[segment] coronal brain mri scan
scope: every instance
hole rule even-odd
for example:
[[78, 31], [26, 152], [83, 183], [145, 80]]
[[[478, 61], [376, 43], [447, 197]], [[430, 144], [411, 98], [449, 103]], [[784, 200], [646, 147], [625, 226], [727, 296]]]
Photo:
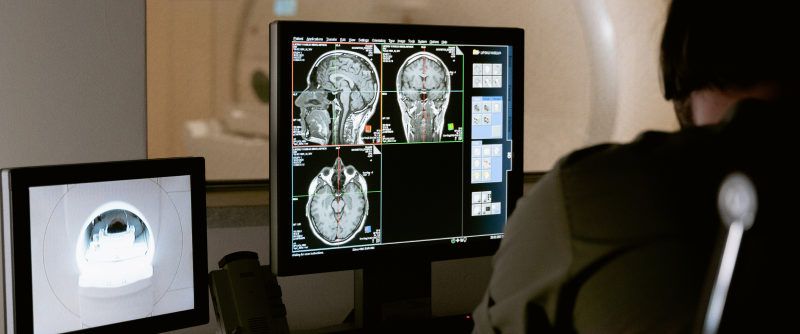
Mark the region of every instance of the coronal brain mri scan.
[[310, 143], [322, 145], [329, 144], [363, 144], [362, 133], [367, 122], [375, 112], [379, 98], [379, 82], [378, 72], [373, 63], [362, 54], [346, 50], [328, 51], [317, 58], [307, 75], [307, 87], [296, 99], [294, 104], [300, 111], [302, 137]]
[[450, 80], [449, 71], [445, 63], [438, 57], [432, 53], [423, 51], [413, 54], [404, 61], [397, 74], [397, 99], [402, 112], [402, 119], [405, 135], [408, 142], [433, 142], [441, 140], [445, 116], [450, 94]]
[[362, 229], [369, 210], [369, 203], [367, 197], [367, 187], [366, 180], [356, 168], [350, 165], [346, 165], [338, 156], [332, 166], [323, 168], [312, 181], [308, 190], [309, 198], [306, 211], [307, 217], [314, 235], [321, 241], [328, 245], [342, 245], [353, 239], [358, 231]]

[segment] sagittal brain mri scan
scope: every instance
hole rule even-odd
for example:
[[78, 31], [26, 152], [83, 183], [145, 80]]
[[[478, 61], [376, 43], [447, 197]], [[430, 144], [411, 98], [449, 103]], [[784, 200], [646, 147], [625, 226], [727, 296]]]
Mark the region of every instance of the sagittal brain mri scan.
[[309, 187], [309, 198], [307, 203], [306, 214], [312, 230], [315, 236], [324, 243], [332, 246], [345, 244], [354, 238], [356, 234], [363, 226], [369, 211], [366, 180], [356, 168], [350, 165], [345, 165], [341, 158], [337, 157], [332, 167], [324, 167], [312, 181]]
[[336, 50], [324, 53], [316, 60], [307, 76], [307, 88], [295, 99], [295, 105], [300, 111], [302, 137], [310, 143], [322, 145], [331, 144], [363, 144], [362, 134], [366, 123], [375, 112], [379, 97], [379, 76], [374, 64], [366, 57], [358, 53], [345, 50]]
[[431, 53], [422, 51], [414, 54], [404, 61], [397, 75], [397, 97], [402, 113], [402, 119], [405, 135], [408, 142], [437, 142], [441, 140], [443, 127], [451, 89], [449, 71], [445, 63], [438, 57]]

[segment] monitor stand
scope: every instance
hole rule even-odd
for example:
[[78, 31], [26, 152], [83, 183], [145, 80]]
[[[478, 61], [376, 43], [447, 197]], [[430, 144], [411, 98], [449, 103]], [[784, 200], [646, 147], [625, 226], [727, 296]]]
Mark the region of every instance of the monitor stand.
[[423, 327], [431, 317], [431, 262], [394, 262], [369, 266], [355, 271], [354, 283], [355, 297], [354, 303], [355, 313], [355, 326], [368, 331], [386, 329], [399, 330], [398, 325], [403, 327], [414, 326]]
[[432, 317], [431, 298], [431, 262], [407, 262], [387, 261], [391, 264], [374, 265], [354, 271], [354, 308], [343, 323], [314, 330], [309, 333], [403, 333], [426, 332], [471, 333], [473, 324], [470, 314], [439, 317]]

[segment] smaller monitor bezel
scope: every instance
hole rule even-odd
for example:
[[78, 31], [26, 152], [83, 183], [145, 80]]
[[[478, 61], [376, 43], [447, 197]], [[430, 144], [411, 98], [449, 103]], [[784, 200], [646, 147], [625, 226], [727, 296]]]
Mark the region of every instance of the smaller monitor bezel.
[[270, 91], [270, 236], [271, 269], [276, 275], [285, 276], [364, 268], [376, 262], [413, 263], [492, 255], [499, 247], [500, 239], [478, 239], [456, 244], [443, 240], [421, 244], [402, 244], [366, 252], [354, 252], [346, 254], [326, 254], [322, 256], [291, 257], [289, 240], [277, 236], [286, 235], [290, 225], [290, 202], [280, 197], [287, 193], [292, 181], [289, 177], [291, 165], [289, 144], [292, 139], [288, 114], [277, 111], [292, 109], [292, 98], [285, 90], [279, 91], [278, 83], [292, 81], [291, 44], [293, 35], [344, 37], [358, 36], [365, 38], [396, 38], [400, 36], [423, 36], [428, 39], [446, 40], [453, 44], [472, 44], [481, 39], [500, 45], [511, 45], [513, 49], [513, 67], [518, 76], [511, 91], [513, 98], [513, 117], [512, 130], [516, 139], [512, 148], [513, 159], [512, 168], [508, 175], [508, 215], [510, 215], [523, 191], [523, 169], [524, 81], [524, 30], [519, 28], [493, 27], [393, 24], [297, 21], [275, 21], [270, 24], [270, 74], [273, 79]]
[[10, 222], [4, 220], [3, 224], [10, 224], [11, 240], [4, 240], [11, 243], [12, 296], [12, 310], [6, 309], [6, 318], [9, 312], [13, 312], [13, 332], [22, 333], [34, 333], [34, 328], [30, 237], [30, 187], [128, 180], [188, 175], [190, 179], [191, 191], [193, 272], [194, 280], [194, 309], [187, 310], [74, 331], [74, 333], [141, 332], [151, 332], [166, 331], [208, 323], [207, 260], [207, 252], [205, 176], [204, 158], [199, 157], [124, 161], [16, 168], [7, 170], [9, 183], [3, 189], [10, 189]]

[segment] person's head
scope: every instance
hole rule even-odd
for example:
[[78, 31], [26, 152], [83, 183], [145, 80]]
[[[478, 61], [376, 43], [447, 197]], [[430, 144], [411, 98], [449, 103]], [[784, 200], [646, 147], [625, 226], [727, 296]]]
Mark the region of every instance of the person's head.
[[713, 124], [719, 122], [732, 104], [744, 98], [778, 99], [797, 95], [800, 53], [796, 52], [800, 17], [793, 8], [793, 2], [777, 0], [745, 1], [735, 0], [673, 0], [670, 7], [661, 43], [661, 68], [665, 99], [673, 101], [677, 116], [682, 126]]

